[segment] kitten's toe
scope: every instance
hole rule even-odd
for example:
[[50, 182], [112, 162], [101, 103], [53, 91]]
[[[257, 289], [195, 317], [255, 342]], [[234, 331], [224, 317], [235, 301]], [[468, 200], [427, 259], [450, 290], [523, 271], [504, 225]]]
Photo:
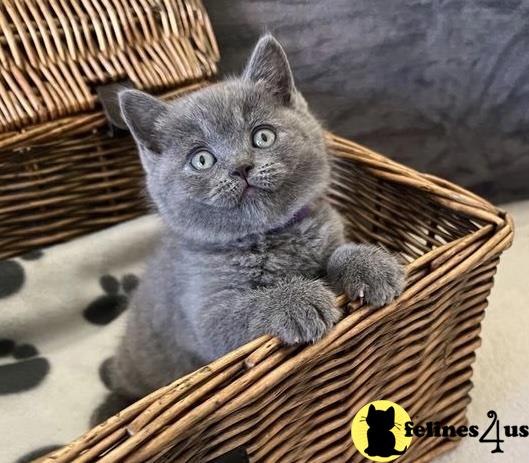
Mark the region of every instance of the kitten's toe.
[[375, 282], [366, 292], [366, 296], [364, 300], [366, 303], [374, 307], [381, 307], [390, 303], [400, 295], [401, 291], [386, 282]]
[[334, 293], [324, 286], [320, 287], [306, 298], [298, 300], [299, 306], [289, 314], [302, 329], [303, 334], [301, 342], [310, 343], [314, 343], [320, 339], [339, 321], [342, 316], [341, 311], [336, 307], [335, 302], [336, 297]]
[[396, 257], [377, 246], [348, 244], [337, 249], [331, 258], [329, 268], [329, 275], [336, 284], [338, 289], [345, 292], [352, 299], [360, 299], [364, 302], [375, 307], [380, 307], [389, 303], [401, 294], [405, 286], [405, 269]]
[[320, 281], [299, 281], [289, 289], [289, 293], [269, 318], [268, 322], [269, 326], [268, 333], [278, 337], [286, 344], [291, 345], [303, 343], [312, 343], [322, 338], [328, 331], [341, 317], [342, 313], [335, 305], [335, 294]]
[[389, 304], [401, 294], [405, 286], [405, 271], [403, 266], [392, 256], [388, 254], [376, 263], [376, 271], [372, 272], [367, 272], [367, 277], [364, 283], [364, 301], [374, 307], [380, 307]]
[[302, 304], [294, 303], [289, 308], [287, 312], [277, 322], [272, 328], [271, 332], [282, 340], [286, 345], [291, 345], [314, 342], [322, 337], [332, 325], [324, 318], [320, 316], [319, 311], [309, 303]]

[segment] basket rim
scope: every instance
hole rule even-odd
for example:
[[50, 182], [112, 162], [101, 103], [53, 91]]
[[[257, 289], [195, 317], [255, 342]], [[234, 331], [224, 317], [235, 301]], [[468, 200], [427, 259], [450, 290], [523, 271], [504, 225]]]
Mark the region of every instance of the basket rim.
[[506, 212], [495, 206], [485, 199], [449, 181], [431, 174], [422, 173], [401, 164], [371, 150], [364, 146], [334, 134], [327, 132], [326, 136], [329, 147], [338, 157], [354, 160], [362, 164], [376, 176], [397, 183], [415, 188], [429, 194], [433, 200], [444, 206], [470, 216], [496, 225], [500, 227], [506, 223]]

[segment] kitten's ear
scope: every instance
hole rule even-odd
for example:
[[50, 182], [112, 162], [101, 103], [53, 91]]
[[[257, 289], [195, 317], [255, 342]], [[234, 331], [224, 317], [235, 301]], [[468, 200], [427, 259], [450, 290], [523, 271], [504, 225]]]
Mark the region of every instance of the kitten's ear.
[[373, 404], [372, 403], [369, 407], [368, 412], [368, 414], [372, 414], [375, 413], [376, 410]]
[[278, 97], [282, 103], [289, 105], [292, 101], [292, 98], [295, 91], [294, 79], [289, 65], [287, 57], [280, 43], [271, 35], [268, 34], [261, 37], [254, 49], [242, 76], [245, 79], [249, 79], [255, 82], [261, 81], [265, 83], [272, 93]]
[[119, 102], [122, 116], [138, 145], [154, 154], [160, 154], [162, 150], [160, 138], [156, 131], [156, 124], [167, 111], [167, 104], [156, 98], [138, 90], [125, 90], [119, 93]]
[[393, 406], [390, 406], [386, 411], [386, 412], [390, 418], [391, 421], [394, 421], [395, 417], [395, 410]]

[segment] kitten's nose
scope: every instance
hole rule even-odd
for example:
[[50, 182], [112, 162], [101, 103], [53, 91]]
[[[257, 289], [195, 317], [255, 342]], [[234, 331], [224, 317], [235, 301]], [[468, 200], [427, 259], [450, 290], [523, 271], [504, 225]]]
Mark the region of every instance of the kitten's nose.
[[236, 177], [240, 177], [246, 180], [250, 172], [253, 168], [254, 166], [251, 164], [247, 164], [236, 167], [231, 173], [232, 176]]

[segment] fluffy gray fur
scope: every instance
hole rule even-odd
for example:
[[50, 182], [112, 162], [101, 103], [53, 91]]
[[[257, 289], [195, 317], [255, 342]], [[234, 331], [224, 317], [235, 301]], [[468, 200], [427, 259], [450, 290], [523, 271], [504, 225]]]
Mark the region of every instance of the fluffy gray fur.
[[[404, 272], [396, 258], [372, 245], [345, 243], [341, 218], [325, 200], [330, 170], [321, 126], [310, 113], [302, 96], [296, 89], [285, 53], [277, 41], [268, 35], [260, 39], [241, 77], [224, 81], [166, 104], [135, 89], [120, 93], [120, 104], [123, 116], [137, 143], [146, 175], [147, 189], [167, 227], [159, 249], [150, 261], [143, 280], [131, 304], [126, 332], [111, 367], [110, 378], [113, 389], [133, 398], [139, 397], [263, 334], [278, 336], [287, 344], [314, 342], [323, 336], [342, 316], [334, 304], [336, 292], [344, 291], [353, 298], [361, 297], [374, 306], [384, 305], [396, 297], [404, 287]], [[276, 133], [275, 143], [260, 149], [251, 142], [257, 126], [266, 126]], [[189, 161], [197, 151], [206, 150], [217, 159], [210, 169], [196, 170]], [[299, 210], [311, 211], [293, 220]]]

